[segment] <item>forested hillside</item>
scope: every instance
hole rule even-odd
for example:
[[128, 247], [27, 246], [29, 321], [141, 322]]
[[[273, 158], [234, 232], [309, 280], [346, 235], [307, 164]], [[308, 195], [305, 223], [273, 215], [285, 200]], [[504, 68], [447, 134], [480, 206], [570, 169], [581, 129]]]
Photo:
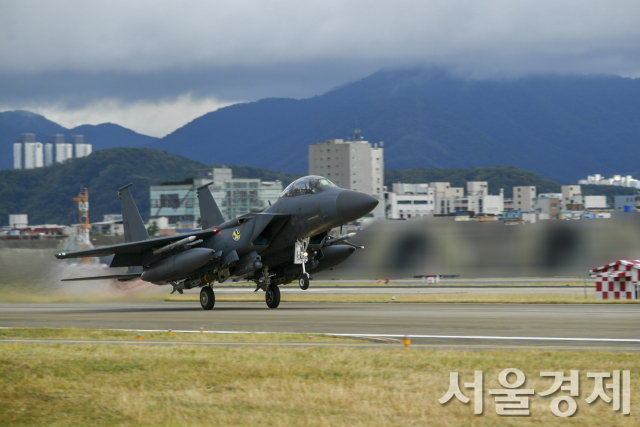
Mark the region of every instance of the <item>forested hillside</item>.
[[[52, 223], [68, 224], [77, 222], [77, 209], [72, 199], [85, 187], [89, 189], [90, 207], [90, 220], [99, 222], [105, 214], [117, 213], [121, 211], [117, 189], [129, 183], [133, 183], [132, 192], [143, 218], [148, 218], [150, 209], [149, 186], [168, 181], [181, 181], [187, 178], [197, 176], [197, 169], [212, 167], [173, 154], [146, 148], [114, 148], [95, 152], [85, 158], [73, 159], [48, 167], [26, 170], [0, 170], [0, 225], [8, 225], [8, 214], [25, 213], [29, 215], [29, 222], [33, 224]], [[256, 168], [231, 166], [234, 176], [238, 178], [260, 178], [264, 180], [281, 179], [285, 186], [299, 175], [293, 174], [286, 174]]]

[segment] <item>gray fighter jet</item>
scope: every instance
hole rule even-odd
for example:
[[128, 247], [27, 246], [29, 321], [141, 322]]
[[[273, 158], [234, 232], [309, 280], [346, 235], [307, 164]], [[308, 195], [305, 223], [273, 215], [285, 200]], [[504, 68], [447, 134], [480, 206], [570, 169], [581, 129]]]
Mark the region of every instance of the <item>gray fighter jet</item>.
[[109, 267], [129, 267], [126, 273], [106, 276], [65, 279], [64, 281], [114, 279], [125, 281], [139, 279], [159, 285], [172, 285], [172, 292], [201, 287], [200, 300], [203, 309], [210, 310], [215, 305], [214, 282], [222, 283], [229, 279], [240, 278], [254, 281], [259, 289], [264, 290], [268, 308], [277, 308], [280, 302], [279, 286], [296, 280], [303, 291], [309, 287], [310, 274], [331, 268], [345, 261], [358, 247], [347, 240], [354, 234], [332, 237], [328, 234], [331, 229], [361, 218], [376, 207], [378, 200], [368, 194], [339, 188], [327, 179], [319, 176], [306, 176], [291, 183], [282, 193], [278, 201], [261, 213], [250, 213], [225, 222], [217, 205], [206, 185], [198, 188], [202, 230], [188, 234], [150, 239], [130, 191], [131, 183], [118, 191], [121, 201], [126, 243], [69, 253], [56, 253], [57, 259], [114, 256]]

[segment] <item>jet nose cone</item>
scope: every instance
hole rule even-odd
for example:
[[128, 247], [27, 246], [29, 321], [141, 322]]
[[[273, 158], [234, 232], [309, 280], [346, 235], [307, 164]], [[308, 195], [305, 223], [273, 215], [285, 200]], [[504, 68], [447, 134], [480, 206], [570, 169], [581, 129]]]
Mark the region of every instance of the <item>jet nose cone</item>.
[[379, 202], [377, 199], [370, 195], [360, 192], [348, 190], [343, 190], [338, 196], [336, 200], [336, 206], [339, 217], [344, 222], [352, 221], [360, 218], [372, 211], [377, 206]]

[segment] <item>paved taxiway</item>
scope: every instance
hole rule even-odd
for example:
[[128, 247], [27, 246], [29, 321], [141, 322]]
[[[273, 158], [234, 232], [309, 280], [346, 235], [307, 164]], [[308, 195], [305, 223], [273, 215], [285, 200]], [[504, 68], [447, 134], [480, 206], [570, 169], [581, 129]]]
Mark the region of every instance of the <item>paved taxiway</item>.
[[109, 305], [108, 304], [0, 305], [0, 327], [69, 327], [111, 329], [166, 330], [196, 330], [201, 327], [211, 331], [292, 332], [310, 334], [342, 334], [402, 336], [411, 334], [414, 343], [421, 347], [465, 349], [508, 348], [572, 349], [640, 351], [640, 305], [490, 304], [322, 303], [282, 303], [277, 310], [270, 310], [262, 303], [244, 302], [240, 303], [218, 302], [212, 311], [203, 311], [197, 303], [157, 303]]

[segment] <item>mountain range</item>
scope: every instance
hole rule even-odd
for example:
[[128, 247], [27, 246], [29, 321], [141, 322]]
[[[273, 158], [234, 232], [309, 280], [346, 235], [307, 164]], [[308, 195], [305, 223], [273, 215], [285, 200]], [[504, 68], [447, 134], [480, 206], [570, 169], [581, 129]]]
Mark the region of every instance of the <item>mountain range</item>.
[[[365, 139], [374, 142], [384, 141], [386, 169], [428, 168], [472, 168], [504, 165], [532, 171], [546, 178], [563, 183], [573, 183], [589, 174], [625, 174], [636, 171], [640, 152], [640, 80], [613, 76], [536, 76], [510, 79], [478, 80], [462, 78], [440, 69], [382, 70], [359, 81], [343, 85], [320, 96], [300, 100], [272, 98], [250, 103], [236, 104], [201, 116], [161, 139], [154, 139], [111, 125], [98, 125], [92, 137], [85, 132], [85, 142], [94, 143], [94, 151], [106, 143], [131, 147], [144, 145], [210, 164], [244, 165], [301, 174], [308, 170], [308, 145], [335, 138], [348, 139], [355, 128], [361, 129]], [[3, 144], [15, 141], [20, 132], [16, 125], [8, 137], [5, 126], [7, 120], [0, 115], [0, 136]], [[103, 140], [100, 126], [106, 126]], [[68, 132], [81, 132], [76, 128]]]
[[504, 80], [467, 80], [441, 70], [417, 70], [381, 71], [357, 82], [345, 85], [320, 96], [302, 100], [284, 99], [267, 99], [252, 103], [238, 104], [209, 113], [196, 119], [157, 142], [155, 147], [191, 158], [204, 158], [221, 163], [259, 165], [270, 169], [303, 172], [307, 169], [307, 145], [322, 142], [327, 139], [349, 137], [353, 128], [361, 129], [365, 139], [371, 142], [384, 141], [386, 169], [417, 168], [464, 168], [505, 165], [532, 171], [555, 181], [571, 184], [591, 173], [622, 174], [636, 170], [640, 151], [640, 80], [609, 76], [541, 76]]

